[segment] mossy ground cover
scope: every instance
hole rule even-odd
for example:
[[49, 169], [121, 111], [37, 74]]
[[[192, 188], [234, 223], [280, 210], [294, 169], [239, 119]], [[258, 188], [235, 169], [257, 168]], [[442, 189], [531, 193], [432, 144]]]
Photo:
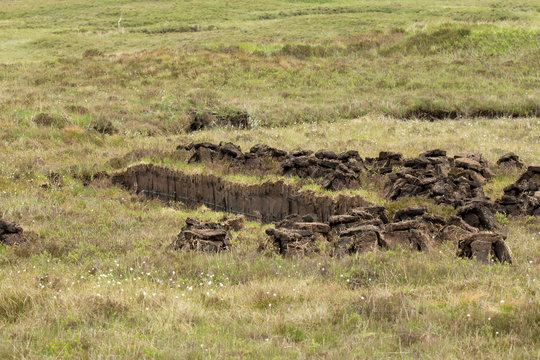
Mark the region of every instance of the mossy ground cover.
[[[540, 225], [537, 218], [498, 218], [508, 229], [514, 264], [486, 266], [456, 258], [453, 244], [442, 244], [439, 250], [428, 253], [386, 251], [334, 259], [323, 254], [305, 258], [288, 258], [257, 251], [267, 225], [251, 222], [233, 236], [235, 245], [229, 254], [178, 253], [167, 248], [189, 216], [216, 221], [223, 214], [140, 197], [116, 186], [84, 185], [81, 179], [100, 171], [114, 171], [138, 159], [124, 155], [140, 150], [143, 160], [160, 159], [166, 166], [185, 167], [183, 160], [163, 157], [178, 145], [194, 141], [232, 141], [246, 149], [259, 142], [288, 150], [298, 147], [311, 149], [358, 150], [363, 158], [388, 149], [410, 156], [439, 147], [451, 153], [478, 151], [493, 163], [505, 152], [514, 151], [527, 163], [537, 163], [540, 158], [539, 5], [532, 1], [504, 2], [477, 0], [473, 2], [411, 1], [400, 2], [334, 1], [43, 1], [4, 1], [0, 5], [0, 216], [20, 222], [26, 230], [38, 233], [40, 240], [18, 247], [0, 247], [0, 358], [311, 358], [539, 358], [540, 258]], [[191, 110], [225, 112], [242, 109], [252, 115], [252, 129], [217, 128], [186, 134]], [[520, 173], [500, 170], [484, 188], [495, 199]], [[359, 191], [372, 201], [383, 201], [373, 186]], [[410, 199], [388, 204], [391, 211], [410, 205]], [[61, 175], [62, 185], [48, 184], [51, 171]], [[449, 210], [427, 203], [431, 211], [443, 214]], [[229, 175], [239, 181], [257, 181], [241, 174]]]

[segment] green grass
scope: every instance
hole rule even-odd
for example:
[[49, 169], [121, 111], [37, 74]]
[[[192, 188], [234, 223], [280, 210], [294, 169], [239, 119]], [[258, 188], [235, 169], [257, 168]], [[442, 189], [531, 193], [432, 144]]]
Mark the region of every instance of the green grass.
[[[0, 3], [0, 217], [17, 221], [40, 238], [18, 247], [0, 247], [0, 358], [51, 359], [168, 358], [404, 359], [539, 358], [540, 226], [537, 218], [498, 217], [509, 229], [507, 241], [514, 255], [513, 266], [485, 266], [455, 257], [454, 244], [444, 243], [430, 253], [383, 251], [335, 259], [323, 253], [303, 258], [286, 258], [258, 250], [268, 226], [249, 221], [234, 236], [232, 251], [224, 254], [183, 253], [167, 248], [189, 217], [217, 221], [223, 213], [149, 199], [97, 182], [85, 188], [81, 180], [99, 171], [115, 172], [139, 161], [150, 161], [184, 170], [223, 173], [231, 180], [251, 183], [267, 180], [253, 174], [231, 173], [217, 166], [185, 163], [184, 157], [173, 153], [177, 145], [200, 141], [233, 141], [245, 151], [258, 142], [289, 150], [299, 147], [311, 149], [358, 150], [362, 157], [373, 157], [383, 150], [398, 151], [409, 157], [436, 147], [455, 153], [479, 151], [493, 164], [505, 152], [514, 151], [529, 165], [540, 160], [540, 75], [540, 7], [533, 1], [502, 2], [483, 0], [453, 2], [410, 0], [404, 2], [335, 0], [195, 1], [8, 1]], [[186, 134], [190, 110], [229, 112], [238, 109], [251, 113], [252, 129], [215, 128]], [[385, 202], [376, 183], [367, 180], [357, 193], [392, 210], [422, 202], [433, 214], [450, 215], [454, 210], [420, 198]], [[497, 175], [484, 186], [485, 193], [495, 199], [521, 172], [495, 169]], [[62, 175], [62, 186], [48, 184], [50, 171]], [[324, 193], [317, 185], [302, 183], [307, 188]], [[414, 119], [456, 118], [433, 122]]]
[[[246, 109], [253, 115], [254, 125], [269, 126], [350, 119], [369, 113], [411, 118], [537, 116], [539, 112], [539, 90], [540, 43], [538, 8], [525, 1], [520, 4], [504, 5], [489, 1], [477, 1], [474, 6], [459, 4], [449, 7], [440, 2], [412, 1], [398, 4], [383, 2], [376, 4], [341, 0], [327, 3], [266, 1], [262, 4], [252, 5], [211, 1], [185, 2], [115, 2], [95, 4], [90, 2], [45, 2], [36, 8], [14, 1], [0, 6], [3, 48], [0, 54], [0, 62], [5, 63], [0, 82], [5, 91], [0, 98], [2, 118], [19, 123], [29, 123], [33, 116], [43, 112], [66, 119], [76, 126], [86, 126], [93, 121], [110, 120], [120, 132], [149, 134], [180, 133], [186, 127], [189, 111], [196, 109], [217, 110], [224, 108]], [[122, 29], [118, 30], [117, 21], [122, 13]]]

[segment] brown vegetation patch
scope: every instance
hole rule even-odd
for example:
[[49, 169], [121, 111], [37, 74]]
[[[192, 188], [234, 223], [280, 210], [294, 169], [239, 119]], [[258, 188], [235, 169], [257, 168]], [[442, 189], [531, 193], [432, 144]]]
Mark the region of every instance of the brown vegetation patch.
[[83, 54], [83, 58], [92, 58], [99, 57], [103, 56], [103, 52], [97, 49], [86, 49]]
[[50, 127], [62, 127], [66, 125], [67, 124], [67, 120], [59, 116], [55, 116], [45, 113], [40, 113], [32, 118], [33, 122], [39, 126]]

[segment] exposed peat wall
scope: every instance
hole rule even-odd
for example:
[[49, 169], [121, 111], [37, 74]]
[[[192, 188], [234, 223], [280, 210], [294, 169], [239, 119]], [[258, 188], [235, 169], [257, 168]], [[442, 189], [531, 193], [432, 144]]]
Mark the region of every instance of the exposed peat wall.
[[331, 195], [320, 195], [308, 190], [299, 190], [294, 186], [281, 181], [269, 181], [259, 184], [246, 184], [230, 181], [212, 174], [187, 174], [180, 171], [150, 164], [140, 164], [129, 167], [126, 171], [116, 174], [112, 177], [113, 183], [121, 185], [138, 193], [143, 193], [151, 196], [193, 204], [201, 203], [216, 210], [242, 214], [268, 222], [281, 220], [290, 215], [315, 215], [319, 221], [327, 221], [331, 215], [344, 214], [356, 207], [361, 207], [373, 205], [360, 196], [343, 194]]

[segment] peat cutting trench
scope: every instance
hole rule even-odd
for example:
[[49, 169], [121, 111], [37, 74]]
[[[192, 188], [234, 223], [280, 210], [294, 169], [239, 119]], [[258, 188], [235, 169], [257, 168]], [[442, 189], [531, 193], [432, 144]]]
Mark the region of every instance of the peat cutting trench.
[[261, 184], [245, 184], [229, 181], [212, 174], [187, 174], [180, 171], [150, 164], [139, 164], [130, 167], [124, 172], [113, 175], [112, 182], [137, 192], [169, 200], [174, 200], [194, 204], [203, 204], [216, 210], [243, 215], [266, 222], [280, 221], [291, 215], [315, 215], [316, 220], [326, 222], [333, 215], [346, 213], [354, 208], [371, 205], [360, 196], [339, 194], [335, 196], [327, 195], [318, 195], [313, 191], [300, 191], [293, 185], [288, 184], [282, 180], [265, 182]]
[[[280, 175], [312, 180], [329, 190], [360, 189], [367, 176], [376, 176], [385, 180], [381, 191], [388, 200], [417, 196], [432, 199], [435, 203], [450, 205], [456, 210], [456, 215], [445, 218], [429, 213], [424, 206], [413, 206], [397, 211], [391, 219], [387, 219], [387, 210], [382, 206], [372, 204], [359, 195], [338, 193], [321, 194], [313, 190], [300, 190], [298, 186], [281, 180], [268, 181], [257, 184], [244, 184], [212, 174], [192, 174], [152, 164], [137, 164], [111, 176], [112, 183], [146, 195], [193, 204], [204, 204], [216, 210], [244, 215], [264, 222], [275, 222], [275, 227], [267, 230], [267, 245], [282, 254], [306, 254], [318, 251], [318, 244], [328, 241], [335, 256], [384, 248], [399, 247], [421, 251], [431, 250], [439, 241], [450, 240], [454, 242], [459, 256], [476, 258], [481, 261], [511, 262], [511, 253], [505, 242], [507, 230], [497, 222], [496, 212], [512, 215], [540, 215], [540, 166], [529, 166], [517, 182], [504, 189], [505, 196], [493, 202], [483, 194], [482, 186], [494, 174], [486, 160], [479, 154], [467, 154], [447, 157], [445, 151], [437, 149], [420, 154], [417, 158], [405, 159], [399, 153], [381, 152], [378, 158], [362, 159], [356, 151], [349, 151], [339, 154], [326, 150], [315, 152], [298, 149], [288, 152], [263, 145], [256, 145], [246, 154], [239, 147], [231, 143], [221, 144], [200, 143], [177, 147], [177, 151], [186, 151], [186, 161], [225, 165], [237, 172]], [[230, 235], [227, 223], [205, 223], [190, 218], [174, 243], [173, 248], [209, 251], [220, 251], [230, 248]], [[496, 166], [522, 168], [526, 167], [515, 154], [509, 153], [500, 159]]]

